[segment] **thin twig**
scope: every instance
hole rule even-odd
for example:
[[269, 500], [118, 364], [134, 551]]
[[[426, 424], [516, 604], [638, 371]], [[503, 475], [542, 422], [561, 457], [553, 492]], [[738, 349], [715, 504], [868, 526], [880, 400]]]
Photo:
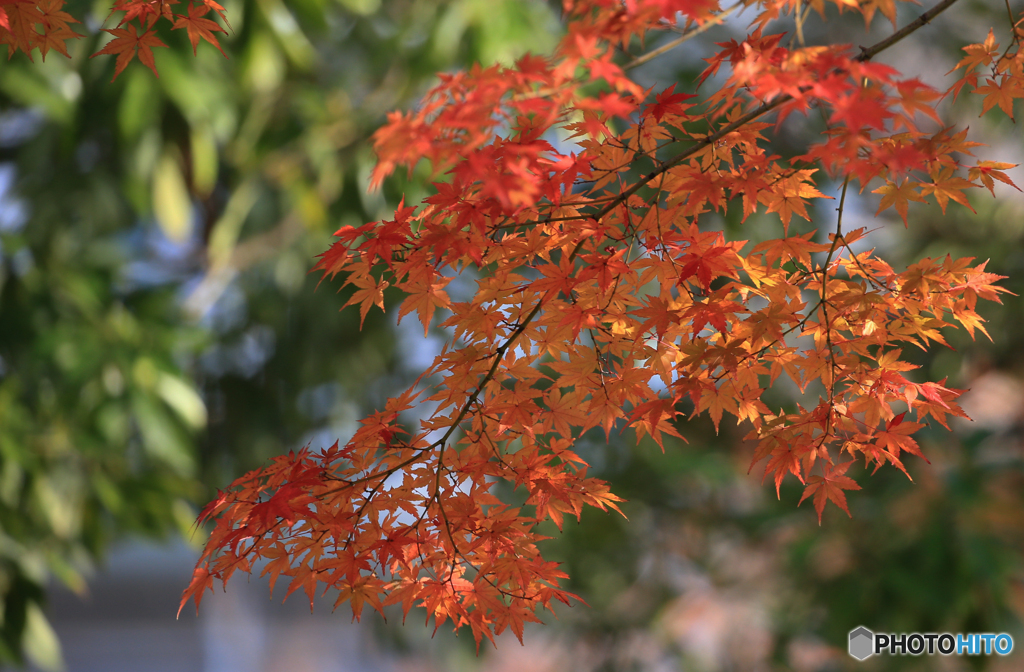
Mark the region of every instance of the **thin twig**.
[[622, 66], [622, 70], [626, 71], [640, 66], [661, 55], [670, 51], [709, 29], [720, 24], [743, 3], [739, 3], [716, 15], [711, 19], [701, 25], [686, 31], [680, 37], [670, 41], [661, 46], [633, 59], [628, 63]]
[[956, 2], [958, 0], [944, 0], [942, 2], [923, 14], [917, 19], [884, 40], [868, 48], [861, 48], [861, 54], [855, 59], [862, 62], [869, 60], [882, 51], [895, 44], [925, 25]]
[[[791, 95], [786, 94], [762, 105], [709, 135], [675, 156], [647, 175], [642, 177], [630, 188], [624, 191], [597, 214], [593, 219], [599, 219], [607, 214], [658, 176], [681, 163], [690, 157], [732, 132], [788, 102], [794, 99]], [[942, 2], [888, 38], [868, 48], [862, 48], [861, 53], [854, 60], [860, 62], [864, 62], [918, 30], [958, 0], [943, 0]]]

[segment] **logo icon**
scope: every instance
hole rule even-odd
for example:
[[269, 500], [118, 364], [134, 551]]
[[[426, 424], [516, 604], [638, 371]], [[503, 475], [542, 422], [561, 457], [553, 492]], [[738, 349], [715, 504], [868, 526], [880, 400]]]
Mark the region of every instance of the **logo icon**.
[[873, 651], [873, 645], [874, 633], [863, 626], [860, 626], [849, 632], [849, 640], [848, 651], [851, 656], [858, 660], [862, 661], [872, 655]]

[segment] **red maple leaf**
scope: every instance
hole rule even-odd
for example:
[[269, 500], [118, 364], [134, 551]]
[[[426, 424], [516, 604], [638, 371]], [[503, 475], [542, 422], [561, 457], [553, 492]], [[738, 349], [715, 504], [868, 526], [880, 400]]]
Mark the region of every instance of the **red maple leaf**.
[[135, 24], [128, 24], [127, 28], [102, 29], [116, 37], [102, 49], [94, 54], [90, 58], [103, 54], [117, 55], [115, 71], [112, 82], [118, 77], [137, 54], [140, 61], [152, 70], [155, 76], [159, 77], [155, 64], [152, 47], [167, 47], [156, 35], [152, 25], [139, 35]]
[[200, 40], [204, 39], [214, 46], [227, 58], [216, 37], [213, 33], [218, 32], [226, 33], [226, 30], [213, 21], [202, 17], [212, 9], [207, 5], [199, 6], [189, 3], [187, 16], [178, 14], [172, 29], [186, 28], [195, 55]]

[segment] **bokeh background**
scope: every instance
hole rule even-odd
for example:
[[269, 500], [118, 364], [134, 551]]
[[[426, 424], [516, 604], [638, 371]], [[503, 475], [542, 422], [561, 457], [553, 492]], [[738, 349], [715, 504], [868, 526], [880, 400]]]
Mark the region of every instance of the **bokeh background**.
[[[69, 10], [84, 21], [70, 58], [31, 63], [19, 54], [0, 70], [0, 667], [115, 672], [538, 670], [1024, 670], [1024, 304], [1024, 198], [1010, 187], [972, 195], [974, 210], [912, 205], [909, 229], [890, 216], [874, 219], [878, 196], [866, 193], [849, 198], [845, 227], [867, 226], [894, 266], [945, 253], [986, 259], [1014, 295], [982, 308], [992, 341], [949, 332], [951, 348], [913, 354], [921, 376], [971, 390], [962, 400], [975, 421], [922, 433], [926, 462], [911, 459], [912, 483], [893, 469], [882, 470], [850, 498], [852, 520], [830, 508], [821, 527], [791, 478], [776, 501], [740, 429], [726, 426], [719, 436], [701, 419], [680, 425], [689, 442], [634, 446], [630, 435], [581, 439], [596, 474], [612, 482], [630, 520], [590, 511], [547, 544], [550, 556], [565, 563], [570, 588], [587, 601], [528, 631], [525, 647], [507, 636], [477, 656], [470, 637], [424, 628], [419, 613], [351, 624], [346, 608], [332, 615], [328, 598], [311, 615], [301, 601], [268, 600], [265, 581], [237, 579], [194, 614], [173, 618], [204, 535], [192, 527], [199, 506], [235, 477], [292, 448], [326, 446], [350, 436], [360, 418], [410, 382], [441, 345], [443, 332], [426, 338], [374, 310], [360, 332], [354, 311], [338, 312], [347, 294], [307, 273], [337, 227], [386, 217], [402, 195], [413, 203], [426, 194], [426, 170], [393, 179], [381, 193], [368, 194], [369, 136], [389, 109], [411, 105], [440, 72], [550, 50], [560, 35], [559, 4], [519, 0], [231, 0], [225, 3], [234, 30], [221, 40], [230, 59], [203, 45], [194, 58], [183, 34], [172, 34], [157, 55], [160, 78], [136, 63], [112, 84], [113, 59], [93, 58], [107, 4], [71, 0]], [[982, 40], [991, 25], [1004, 44], [1009, 34], [1003, 1], [963, 2], [878, 59], [944, 90], [963, 44]], [[847, 632], [860, 624], [877, 631], [1011, 632], [1019, 645], [1009, 658], [894, 658], [856, 663], [845, 654]], [[690, 88], [712, 43], [745, 34], [749, 11], [634, 72], [644, 86]], [[979, 100], [945, 101], [946, 119], [969, 127], [983, 158], [1024, 164], [1024, 133], [1000, 114], [979, 118]], [[805, 28], [808, 44], [836, 41], [869, 45], [893, 31], [879, 16], [868, 31], [859, 17], [831, 15], [825, 24], [813, 14]], [[776, 216], [740, 218], [732, 209], [701, 224], [753, 242], [781, 234]], [[820, 120], [790, 118], [772, 149], [792, 154], [821, 131]], [[834, 226], [834, 203], [824, 203], [796, 233]], [[901, 25], [924, 8], [900, 7]]]

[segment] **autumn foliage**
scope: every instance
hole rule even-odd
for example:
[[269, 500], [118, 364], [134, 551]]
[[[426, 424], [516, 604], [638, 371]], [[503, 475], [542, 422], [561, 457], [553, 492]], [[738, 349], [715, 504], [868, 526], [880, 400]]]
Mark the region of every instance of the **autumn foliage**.
[[[115, 27], [101, 29], [114, 37], [92, 57], [104, 54], [116, 56], [114, 80], [135, 57], [157, 74], [153, 51], [154, 47], [167, 47], [156, 33], [164, 21], [171, 23], [170, 30], [185, 29], [194, 51], [202, 39], [220, 48], [215, 32], [227, 32], [219, 24], [206, 16], [212, 11], [227, 24], [224, 8], [214, 0], [189, 1], [184, 13], [175, 12], [173, 6], [179, 4], [177, 0], [117, 0], [112, 7], [107, 23], [117, 22]], [[0, 44], [8, 45], [8, 57], [20, 50], [31, 59], [36, 50], [44, 60], [51, 49], [69, 58], [68, 41], [83, 37], [71, 26], [80, 22], [64, 11], [65, 0], [0, 0]]]
[[[873, 59], [955, 2], [945, 0], [873, 47], [803, 46], [802, 28], [810, 12], [859, 11], [869, 23], [877, 12], [897, 26], [892, 0], [740, 2], [752, 20], [747, 38], [720, 44], [697, 82], [644, 91], [627, 76], [630, 68], [653, 57], [653, 51], [629, 61], [628, 50], [651, 39], [653, 31], [676, 30], [675, 45], [720, 22], [738, 7], [721, 8], [715, 0], [566, 0], [564, 37], [554, 54], [444, 75], [414, 110], [392, 113], [373, 139], [379, 162], [371, 178], [374, 189], [396, 170], [427, 161], [439, 180], [422, 204], [400, 204], [391, 220], [341, 228], [316, 268], [354, 290], [348, 302], [364, 317], [399, 290], [398, 316], [444, 332], [448, 343], [416, 383], [369, 417], [347, 443], [283, 456], [238, 480], [206, 507], [200, 519], [216, 523], [181, 605], [240, 570], [288, 578], [288, 591], [313, 596], [331, 587], [358, 619], [365, 608], [424, 606], [429, 621], [470, 627], [478, 643], [510, 628], [519, 638], [540, 610], [575, 598], [558, 586], [564, 574], [542, 554], [537, 524], [550, 520], [558, 527], [588, 506], [616, 509], [621, 500], [589, 472], [573, 445], [587, 430], [634, 430], [637, 439], [679, 437], [679, 418], [707, 413], [717, 427], [729, 415], [746, 428], [755, 464], [779, 487], [787, 475], [802, 483], [820, 519], [828, 501], [847, 511], [846, 491], [858, 490], [850, 465], [904, 469], [907, 454], [924, 457], [913, 435], [926, 424], [962, 415], [956, 389], [915, 376], [903, 350], [945, 344], [945, 327], [985, 333], [976, 302], [999, 299], [998, 277], [970, 259], [927, 258], [897, 271], [865, 245], [866, 231], [843, 227], [848, 194], [873, 191], [906, 222], [909, 202], [968, 203], [967, 190], [1011, 182], [1008, 164], [973, 160], [967, 132], [945, 126], [935, 108], [944, 95], [977, 94], [1009, 115], [1024, 92], [1024, 23], [1003, 26], [1013, 37], [1002, 50], [993, 38], [968, 47], [949, 92], [938, 91]], [[707, 228], [716, 214], [734, 208], [746, 219], [756, 212], [778, 214], [777, 237], [752, 245]], [[793, 114], [824, 119], [827, 130], [797, 156], [779, 156], [769, 149], [773, 131]], [[764, 392], [785, 378], [813, 401], [784, 408], [768, 406]], [[788, 232], [796, 218], [814, 221], [824, 234]], [[474, 287], [467, 301], [453, 299], [451, 283]], [[793, 23], [789, 35], [768, 32], [776, 20]], [[414, 408], [422, 418], [415, 427], [403, 420]]]

